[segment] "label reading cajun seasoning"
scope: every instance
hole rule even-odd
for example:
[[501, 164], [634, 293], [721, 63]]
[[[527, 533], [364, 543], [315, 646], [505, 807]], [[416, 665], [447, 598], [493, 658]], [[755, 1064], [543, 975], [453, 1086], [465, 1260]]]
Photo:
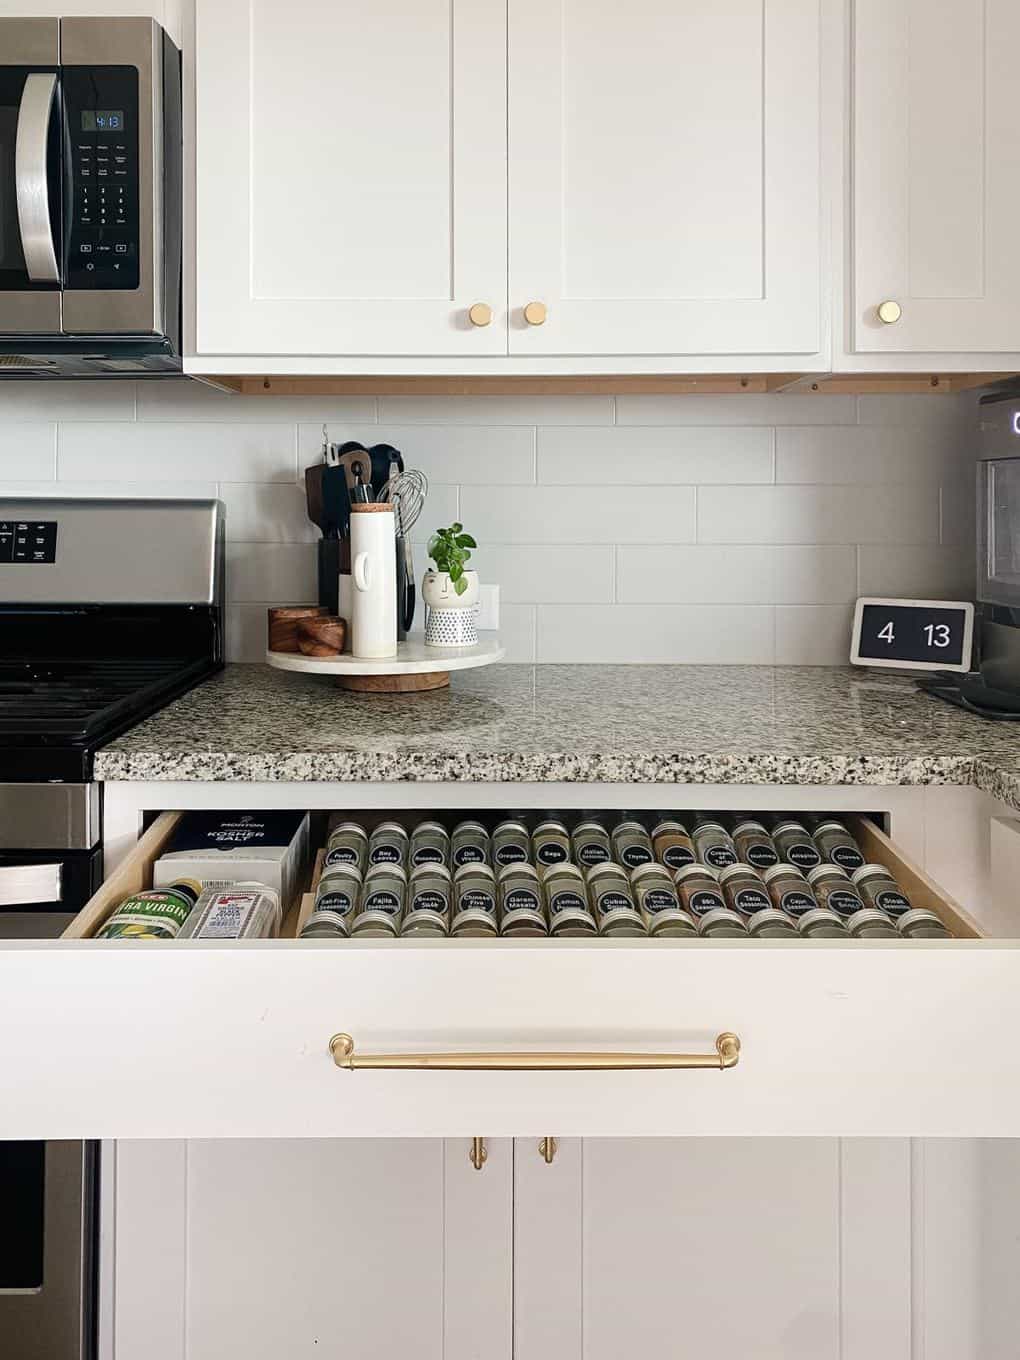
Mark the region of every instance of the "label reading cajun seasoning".
[[550, 896], [549, 903], [550, 913], [555, 913], [570, 909], [586, 910], [587, 905], [585, 899], [575, 891], [565, 889], [554, 893]]
[[825, 905], [840, 916], [845, 918], [850, 916], [863, 908], [863, 902], [854, 892], [837, 889], [828, 894]]
[[370, 893], [365, 898], [361, 907], [365, 911], [379, 911], [395, 915], [400, 910], [401, 904], [399, 897], [391, 891], [379, 889]]
[[817, 904], [812, 895], [800, 890], [790, 890], [783, 894], [781, 900], [781, 909], [793, 916], [800, 916], [807, 911], [816, 908]]
[[820, 864], [820, 854], [812, 842], [798, 842], [791, 845], [787, 851], [787, 860], [796, 867], [802, 869], [814, 867]]
[[354, 900], [351, 894], [340, 890], [336, 890], [325, 893], [316, 898], [315, 911], [331, 910], [341, 915], [346, 915], [352, 911], [354, 904]]
[[830, 860], [842, 868], [849, 870], [854, 870], [862, 867], [865, 861], [859, 850], [848, 845], [836, 845], [830, 853]]
[[901, 892], [890, 890], [884, 890], [876, 894], [875, 903], [877, 907], [892, 916], [902, 915], [911, 908], [907, 898]]
[[767, 893], [762, 890], [749, 888], [738, 890], [733, 897], [734, 904], [739, 911], [747, 915], [751, 915], [770, 906], [771, 902]]

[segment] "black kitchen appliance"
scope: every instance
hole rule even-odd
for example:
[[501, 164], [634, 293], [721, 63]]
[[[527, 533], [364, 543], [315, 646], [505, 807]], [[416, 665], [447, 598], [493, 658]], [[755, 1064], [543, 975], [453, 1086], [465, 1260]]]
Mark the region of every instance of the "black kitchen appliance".
[[[29, 939], [59, 936], [102, 881], [102, 798], [92, 776], [95, 750], [220, 668], [223, 655], [223, 509], [218, 501], [0, 500], [0, 937]], [[94, 1360], [96, 1340], [96, 1221], [99, 1162], [97, 1145], [80, 1142], [0, 1142], [0, 1202], [4, 1207], [0, 1249], [0, 1355], [5, 1360]]]

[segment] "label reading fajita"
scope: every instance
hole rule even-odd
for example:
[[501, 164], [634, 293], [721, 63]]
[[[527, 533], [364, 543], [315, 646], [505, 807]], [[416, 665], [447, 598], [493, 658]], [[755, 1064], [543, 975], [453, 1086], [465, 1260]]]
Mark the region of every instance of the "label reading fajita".
[[415, 894], [410, 905], [410, 911], [429, 911], [439, 914], [444, 914], [448, 909], [448, 902], [444, 895], [432, 890], [425, 890]]
[[565, 862], [568, 858], [568, 853], [565, 847], [557, 842], [550, 841], [540, 844], [536, 852], [536, 858], [542, 865], [551, 865]]
[[577, 859], [580, 864], [587, 867], [598, 864], [609, 862], [611, 856], [609, 850], [603, 845], [595, 841], [582, 844], [577, 851]]
[[756, 868], [765, 868], [773, 866], [779, 862], [777, 853], [771, 845], [759, 842], [748, 846], [745, 853], [746, 862]]
[[519, 844], [510, 843], [499, 846], [494, 852], [494, 861], [501, 867], [515, 863], [524, 862], [527, 858], [527, 850]]
[[635, 844], [624, 847], [619, 858], [628, 868], [634, 868], [652, 861], [653, 855], [647, 847]]
[[864, 862], [863, 856], [856, 848], [846, 845], [837, 845], [832, 850], [830, 854], [831, 861], [841, 867], [848, 870], [855, 870], [863, 866]]
[[456, 867], [471, 863], [484, 863], [485, 856], [481, 848], [476, 845], [465, 845], [457, 848], [453, 854], [453, 862]]
[[816, 908], [817, 904], [811, 895], [800, 890], [789, 890], [781, 896], [781, 908], [792, 916], [798, 916], [803, 914], [807, 911]]
[[821, 860], [818, 850], [811, 842], [797, 842], [789, 847], [787, 853], [787, 860], [796, 867], [802, 869], [814, 867], [820, 864]]
[[663, 863], [675, 870], [695, 863], [695, 855], [691, 850], [683, 846], [670, 846], [663, 852], [662, 859]]
[[504, 899], [504, 911], [529, 910], [535, 911], [539, 909], [539, 899], [536, 893], [528, 889], [514, 889]]
[[482, 911], [488, 914], [494, 914], [496, 908], [494, 896], [486, 891], [472, 889], [462, 893], [459, 899], [458, 910], [463, 911], [471, 910]]
[[642, 896], [641, 901], [644, 908], [650, 915], [665, 910], [675, 910], [679, 907], [676, 895], [668, 889], [658, 888], [648, 889]]
[[554, 893], [550, 896], [549, 903], [550, 912], [554, 914], [567, 910], [586, 910], [587, 905], [583, 897], [575, 891], [565, 889]]
[[740, 912], [746, 915], [751, 915], [770, 906], [770, 898], [764, 891], [752, 888], [738, 890], [734, 895], [734, 904]]
[[721, 895], [711, 890], [698, 890], [691, 894], [688, 904], [691, 911], [697, 916], [701, 916], [712, 910], [723, 908], [725, 904]]
[[863, 901], [851, 891], [838, 889], [829, 893], [826, 900], [826, 906], [840, 916], [846, 918], [852, 915], [863, 908]]
[[339, 890], [334, 890], [321, 895], [316, 900], [315, 911], [331, 910], [341, 915], [349, 914], [353, 909], [354, 901], [352, 894]]
[[368, 894], [363, 901], [362, 907], [364, 911], [379, 911], [391, 914], [395, 914], [400, 911], [401, 903], [397, 895], [387, 890], [377, 890]]
[[715, 868], [721, 868], [736, 863], [737, 859], [735, 852], [727, 846], [721, 845], [711, 845], [704, 851], [704, 862]]
[[908, 900], [902, 893], [892, 890], [884, 890], [876, 894], [875, 899], [876, 906], [890, 915], [895, 916], [902, 915], [911, 908]]

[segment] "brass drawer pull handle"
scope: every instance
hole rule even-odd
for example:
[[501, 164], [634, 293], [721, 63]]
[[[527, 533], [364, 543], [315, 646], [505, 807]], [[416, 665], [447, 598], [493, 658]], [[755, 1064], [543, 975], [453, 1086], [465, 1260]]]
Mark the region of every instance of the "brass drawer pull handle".
[[559, 1052], [357, 1054], [352, 1036], [340, 1032], [331, 1038], [329, 1048], [337, 1067], [348, 1069], [504, 1071], [542, 1071], [694, 1069], [727, 1069], [737, 1066], [741, 1043], [735, 1034], [727, 1032], [717, 1036], [714, 1053]]
[[469, 1159], [476, 1171], [481, 1171], [486, 1163], [488, 1156], [488, 1151], [486, 1145], [485, 1137], [473, 1137], [471, 1144], [471, 1148], [469, 1152]]
[[550, 1136], [546, 1136], [540, 1140], [538, 1147], [539, 1153], [547, 1165], [553, 1163], [558, 1147], [557, 1138]]

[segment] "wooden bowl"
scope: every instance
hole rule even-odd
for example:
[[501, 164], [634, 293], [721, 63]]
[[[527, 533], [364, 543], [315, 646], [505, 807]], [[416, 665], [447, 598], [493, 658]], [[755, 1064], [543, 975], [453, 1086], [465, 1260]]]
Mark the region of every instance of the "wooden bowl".
[[328, 611], [323, 606], [296, 606], [294, 607], [276, 607], [268, 610], [268, 645], [270, 650], [279, 652], [298, 653], [298, 625], [301, 620], [326, 616]]
[[297, 636], [298, 648], [303, 655], [322, 657], [338, 656], [343, 652], [347, 638], [347, 623], [342, 617], [325, 615], [320, 617], [312, 617], [299, 620], [297, 624]]

